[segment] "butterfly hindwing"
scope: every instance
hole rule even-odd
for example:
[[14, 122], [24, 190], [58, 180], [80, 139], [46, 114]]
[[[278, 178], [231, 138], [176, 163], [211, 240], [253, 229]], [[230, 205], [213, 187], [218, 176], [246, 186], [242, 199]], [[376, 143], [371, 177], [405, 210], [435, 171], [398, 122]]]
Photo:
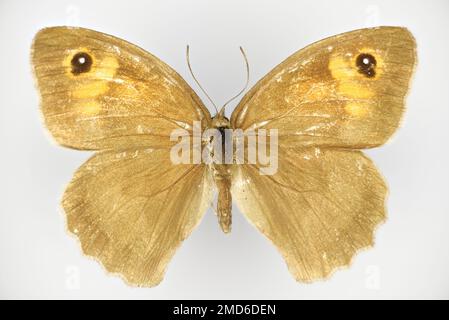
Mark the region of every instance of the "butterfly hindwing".
[[375, 227], [384, 220], [386, 215], [384, 205], [387, 189], [381, 177], [370, 160], [359, 151], [323, 149], [312, 147], [300, 149], [279, 149], [279, 162], [278, 172], [272, 176], [260, 175], [258, 165], [241, 165], [234, 168], [234, 181], [232, 193], [238, 206], [252, 224], [269, 239], [273, 242], [282, 254], [292, 275], [299, 281], [306, 282], [326, 278], [336, 269], [349, 264], [353, 256], [359, 249], [372, 245]]
[[127, 150], [118, 152], [108, 151], [97, 153], [78, 170], [65, 192], [62, 204], [67, 216], [68, 229], [80, 239], [84, 253], [100, 261], [109, 272], [121, 274], [129, 284], [141, 286], [156, 286], [162, 279], [167, 266], [176, 249], [198, 224], [210, 204], [213, 191], [209, 173], [205, 165], [172, 165], [169, 154], [166, 149], [148, 149], [144, 148]]

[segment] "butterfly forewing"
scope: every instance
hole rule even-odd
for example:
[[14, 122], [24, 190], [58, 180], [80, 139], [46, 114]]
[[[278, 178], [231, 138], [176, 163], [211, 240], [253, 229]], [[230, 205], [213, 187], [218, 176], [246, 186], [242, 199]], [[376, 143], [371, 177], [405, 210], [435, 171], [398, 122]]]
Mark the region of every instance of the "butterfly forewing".
[[167, 147], [173, 144], [169, 138], [172, 130], [179, 128], [191, 131], [193, 121], [202, 121], [203, 127], [207, 126], [210, 120], [210, 114], [190, 87], [174, 70], [154, 56], [123, 40], [98, 32], [82, 28], [54, 27], [41, 30], [36, 36], [32, 48], [32, 61], [41, 97], [41, 107], [47, 128], [60, 144], [78, 149], [120, 149], [135, 146]]
[[346, 147], [359, 149], [381, 145], [391, 136], [398, 126], [404, 110], [404, 100], [407, 93], [416, 61], [416, 44], [412, 35], [407, 29], [396, 27], [382, 27], [354, 31], [331, 37], [311, 45], [297, 52], [276, 67], [255, 85], [245, 96], [232, 114], [231, 121], [233, 127], [244, 129], [253, 128], [278, 129], [280, 140], [286, 147], [312, 145]]

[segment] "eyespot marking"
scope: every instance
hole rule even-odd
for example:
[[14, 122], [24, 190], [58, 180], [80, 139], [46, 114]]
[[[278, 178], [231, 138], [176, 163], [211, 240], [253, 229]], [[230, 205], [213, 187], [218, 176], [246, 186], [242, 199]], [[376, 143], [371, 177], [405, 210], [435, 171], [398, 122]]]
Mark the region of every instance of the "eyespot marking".
[[362, 53], [357, 56], [356, 61], [356, 65], [358, 69], [358, 72], [364, 75], [369, 78], [372, 78], [376, 76], [376, 70], [377, 62], [374, 56], [368, 53]]
[[80, 75], [78, 74], [89, 72], [92, 66], [93, 60], [91, 56], [88, 53], [84, 52], [79, 52], [75, 54], [71, 60], [71, 71], [73, 75]]
[[337, 92], [338, 94], [351, 99], [364, 99], [371, 98], [375, 93], [367, 86], [361, 85], [356, 79], [360, 77], [359, 73], [357, 71], [353, 66], [354, 61], [351, 59], [343, 57], [340, 55], [330, 56], [328, 67], [331, 73], [333, 79], [335, 79], [337, 83]]

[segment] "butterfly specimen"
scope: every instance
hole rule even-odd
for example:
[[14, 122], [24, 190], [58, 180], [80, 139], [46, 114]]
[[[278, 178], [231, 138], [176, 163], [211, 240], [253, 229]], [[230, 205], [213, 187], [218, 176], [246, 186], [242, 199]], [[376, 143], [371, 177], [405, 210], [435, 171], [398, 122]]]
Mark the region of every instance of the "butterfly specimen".
[[[123, 40], [88, 29], [53, 26], [39, 31], [32, 45], [32, 62], [38, 85], [45, 124], [58, 143], [69, 148], [96, 151], [94, 155], [78, 169], [64, 194], [62, 202], [67, 218], [68, 229], [79, 238], [84, 253], [99, 260], [108, 271], [120, 274], [130, 285], [153, 286], [159, 284], [175, 251], [198, 224], [216, 194], [219, 223], [225, 233], [231, 229], [231, 204], [234, 199], [245, 217], [279, 249], [295, 279], [304, 282], [325, 278], [340, 266], [347, 266], [358, 250], [372, 245], [374, 228], [385, 219], [386, 184], [372, 162], [360, 150], [379, 146], [385, 143], [398, 127], [404, 111], [404, 103], [416, 62], [416, 42], [407, 28], [384, 27], [356, 30], [319, 41], [293, 54], [264, 77], [246, 94], [228, 119], [222, 109], [213, 117], [187, 83], [170, 67], [149, 53]], [[192, 136], [194, 122], [200, 123], [201, 130], [214, 129], [277, 129], [277, 172], [270, 175], [260, 174], [261, 163], [172, 163], [169, 152], [177, 142], [170, 138], [172, 132], [180, 128]]]

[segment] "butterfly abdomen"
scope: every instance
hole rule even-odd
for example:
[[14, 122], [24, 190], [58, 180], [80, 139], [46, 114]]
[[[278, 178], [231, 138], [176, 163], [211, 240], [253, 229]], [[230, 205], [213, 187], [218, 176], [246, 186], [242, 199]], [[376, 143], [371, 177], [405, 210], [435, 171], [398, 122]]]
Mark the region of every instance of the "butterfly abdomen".
[[224, 233], [228, 233], [231, 231], [232, 219], [232, 198], [230, 188], [231, 190], [231, 176], [229, 172], [229, 165], [224, 164], [214, 165], [214, 178], [216, 186], [218, 190], [217, 208], [217, 212], [220, 226]]

